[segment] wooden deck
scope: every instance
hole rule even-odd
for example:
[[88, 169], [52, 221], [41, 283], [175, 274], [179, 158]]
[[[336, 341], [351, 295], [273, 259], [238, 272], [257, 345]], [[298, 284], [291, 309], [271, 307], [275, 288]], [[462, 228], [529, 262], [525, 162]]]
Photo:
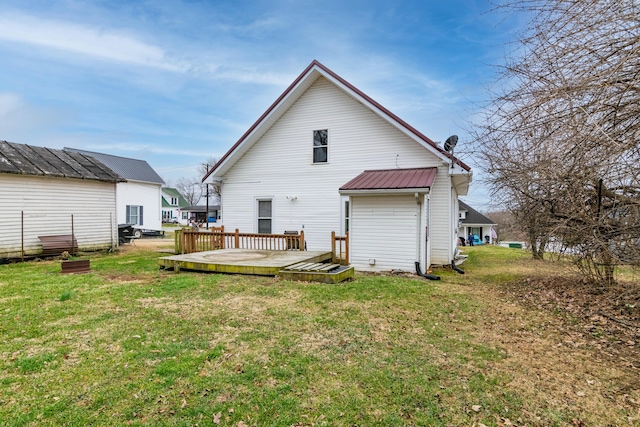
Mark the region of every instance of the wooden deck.
[[242, 249], [222, 249], [210, 251], [200, 252], [162, 257], [158, 260], [161, 269], [190, 270], [208, 272], [276, 276], [287, 267], [303, 263], [322, 263], [332, 260], [332, 253], [319, 251], [298, 251]]

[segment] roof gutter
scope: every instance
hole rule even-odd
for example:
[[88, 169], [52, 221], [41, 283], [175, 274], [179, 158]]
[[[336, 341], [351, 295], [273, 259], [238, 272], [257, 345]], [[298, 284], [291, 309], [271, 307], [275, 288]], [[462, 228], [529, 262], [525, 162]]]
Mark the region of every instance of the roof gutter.
[[388, 189], [357, 189], [359, 190], [341, 189], [339, 190], [339, 194], [344, 195], [362, 196], [371, 195], [375, 196], [384, 195], [403, 195], [423, 193], [430, 193], [430, 187], [425, 187], [423, 188], [410, 188]]

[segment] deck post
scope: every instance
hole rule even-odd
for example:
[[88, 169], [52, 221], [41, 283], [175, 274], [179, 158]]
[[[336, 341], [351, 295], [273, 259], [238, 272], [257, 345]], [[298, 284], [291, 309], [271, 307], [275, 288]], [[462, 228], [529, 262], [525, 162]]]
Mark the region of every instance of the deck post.
[[348, 230], [345, 234], [345, 264], [343, 265], [349, 265], [349, 234]]
[[332, 231], [331, 234], [331, 238], [332, 258], [332, 263], [336, 263], [337, 262], [336, 249], [335, 245], [336, 243], [336, 235], [335, 231]]
[[239, 248], [240, 247], [239, 234], [239, 229], [236, 228], [235, 230], [235, 234], [234, 238], [235, 248]]
[[304, 230], [301, 230], [300, 235], [299, 249], [300, 251], [304, 251], [305, 249], [305, 243], [304, 234]]
[[178, 253], [182, 253], [181, 236], [181, 230], [175, 230], [174, 235], [174, 244], [175, 252]]
[[[335, 231], [332, 231], [331, 237], [332, 255], [332, 263], [338, 263], [342, 265], [349, 265], [349, 234], [347, 231], [344, 237], [336, 236]], [[344, 241], [344, 253], [343, 250], [342, 241]], [[338, 243], [338, 249], [336, 249], [336, 243]]]

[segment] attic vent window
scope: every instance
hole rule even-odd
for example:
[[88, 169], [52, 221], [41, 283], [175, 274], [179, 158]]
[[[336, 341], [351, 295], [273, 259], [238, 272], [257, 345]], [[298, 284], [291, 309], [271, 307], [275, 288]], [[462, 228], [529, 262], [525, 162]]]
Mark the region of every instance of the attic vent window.
[[328, 159], [328, 129], [322, 130], [313, 130], [313, 163], [327, 163]]

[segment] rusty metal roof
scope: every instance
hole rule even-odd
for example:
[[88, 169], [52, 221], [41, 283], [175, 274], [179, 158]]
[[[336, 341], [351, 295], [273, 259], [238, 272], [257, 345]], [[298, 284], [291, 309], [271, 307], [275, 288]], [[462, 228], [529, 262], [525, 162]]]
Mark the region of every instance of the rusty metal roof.
[[347, 183], [340, 187], [340, 191], [389, 190], [410, 190], [430, 188], [434, 181], [437, 171], [435, 166], [430, 168], [392, 169], [380, 170], [367, 170], [362, 173]]
[[0, 140], [0, 173], [11, 174], [40, 176], [61, 177], [102, 181], [115, 183], [121, 180], [117, 174], [96, 159], [79, 153], [67, 152], [60, 150], [15, 143]]

